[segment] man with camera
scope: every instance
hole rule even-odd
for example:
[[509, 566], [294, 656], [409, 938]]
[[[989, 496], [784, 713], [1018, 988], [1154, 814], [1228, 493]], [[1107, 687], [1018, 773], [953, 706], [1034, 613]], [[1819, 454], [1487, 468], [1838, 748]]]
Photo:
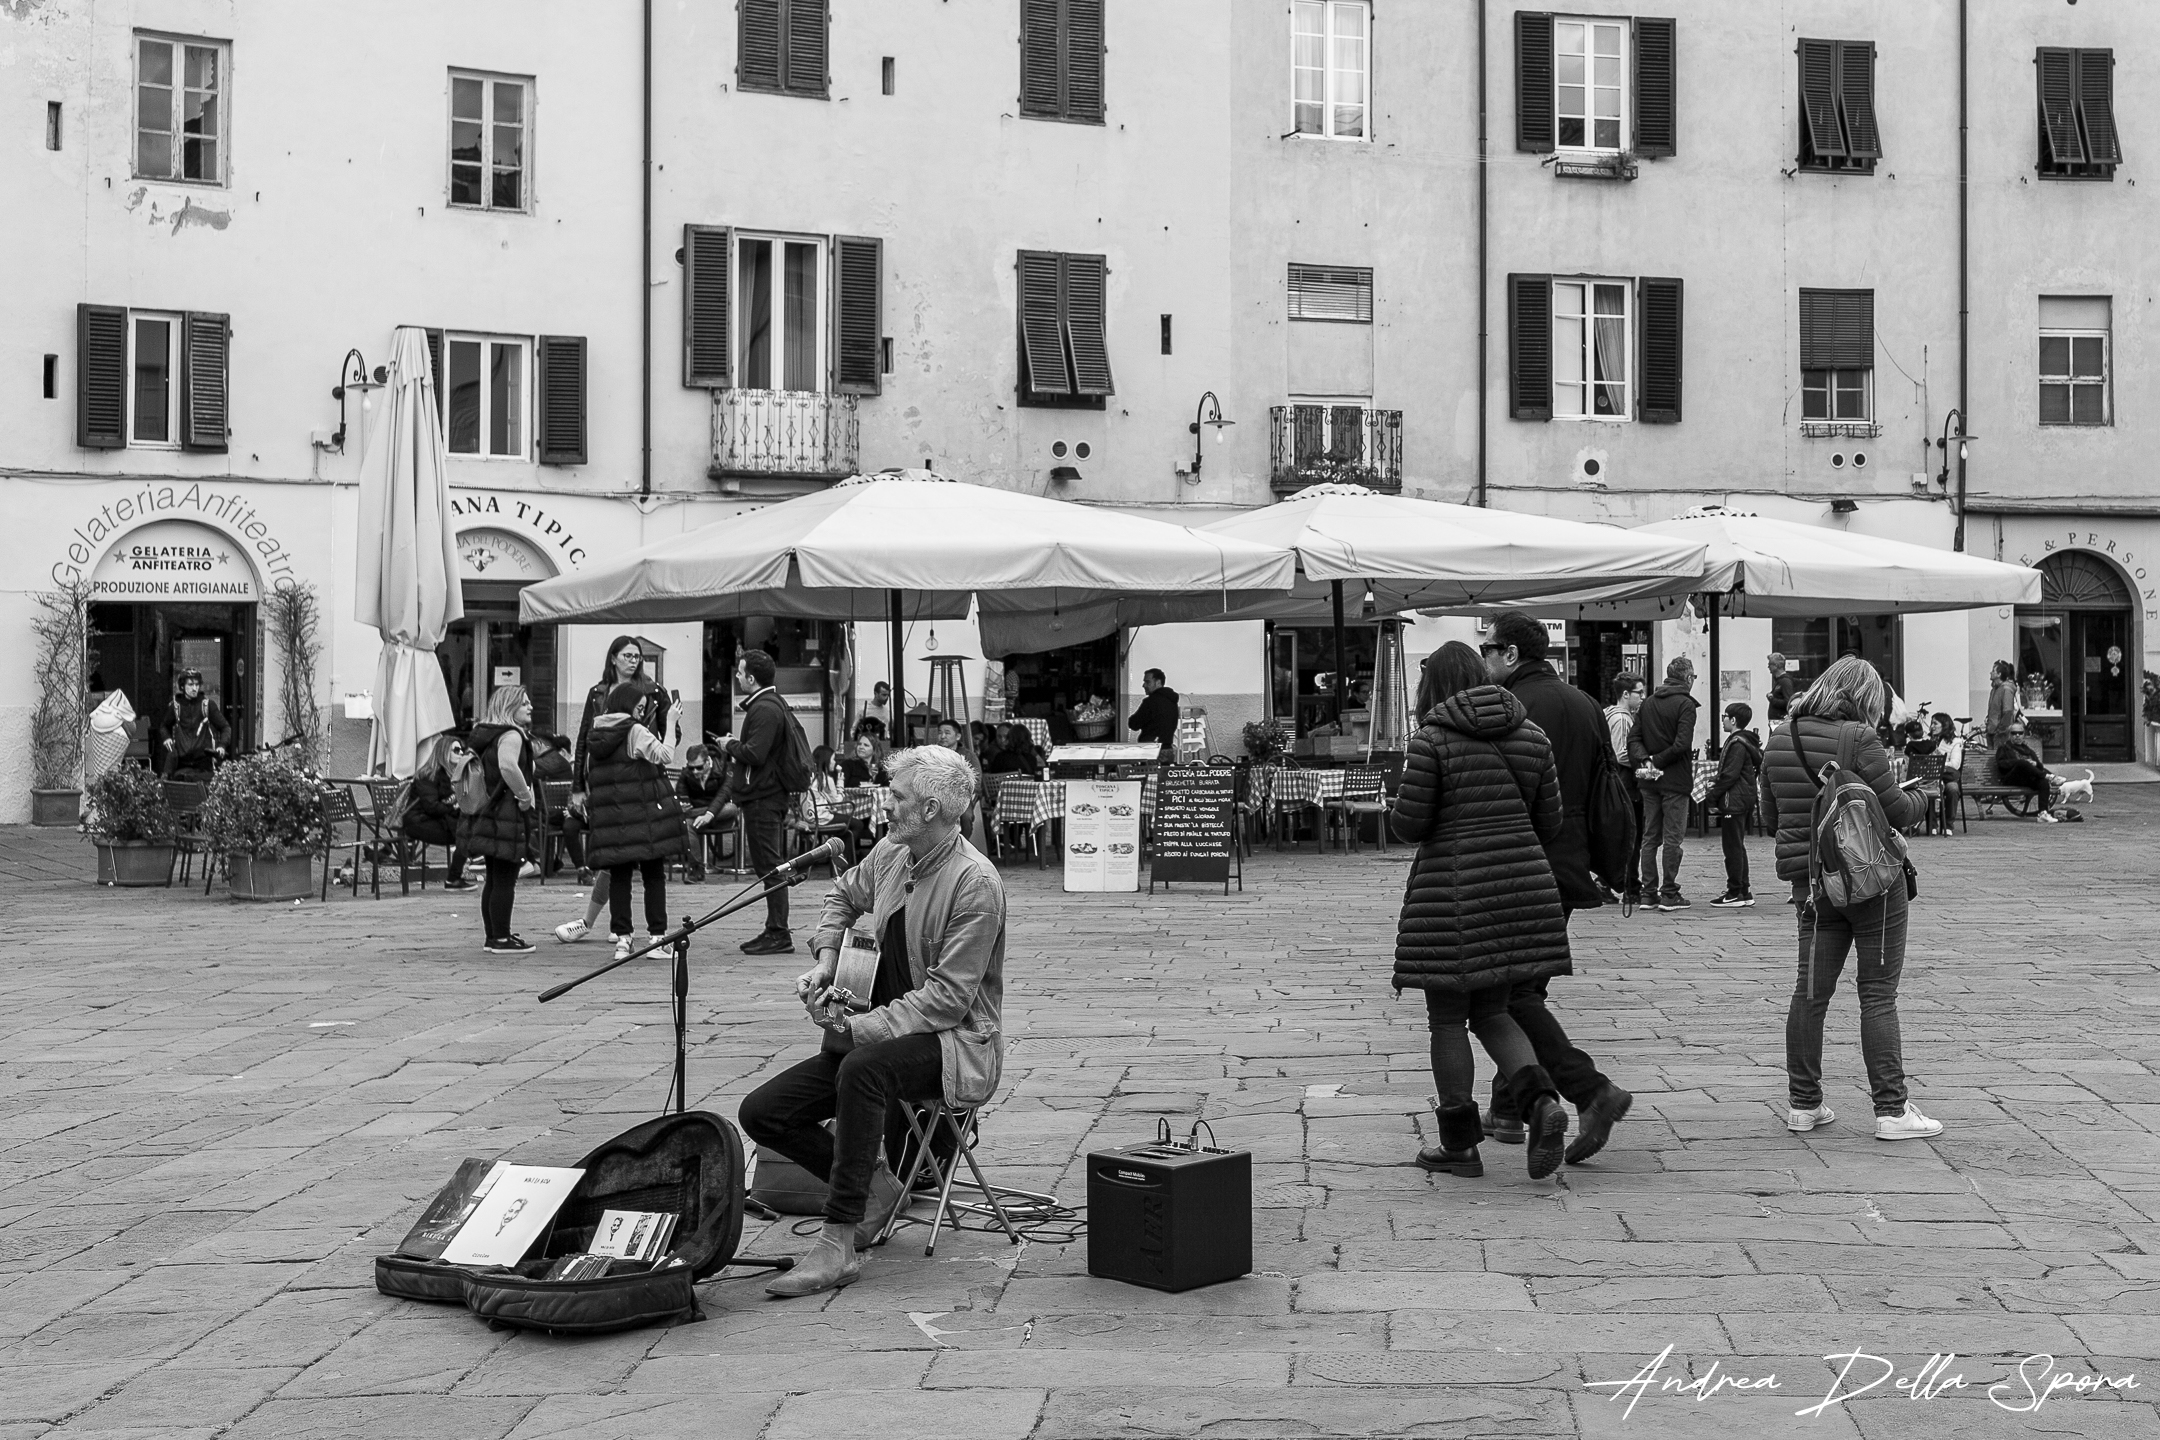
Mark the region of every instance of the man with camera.
[[[928, 745], [898, 753], [891, 762], [887, 833], [858, 866], [835, 878], [825, 897], [813, 946], [817, 964], [796, 981], [808, 1015], [824, 1032], [819, 1052], [767, 1081], [743, 1101], [738, 1115], [745, 1133], [829, 1182], [823, 1231], [808, 1251], [766, 1288], [778, 1298], [801, 1296], [845, 1286], [861, 1273], [857, 1248], [870, 1245], [908, 1196], [879, 1154], [899, 1103], [940, 1099], [961, 1108], [981, 1105], [996, 1091], [1002, 1061], [1001, 1017], [1006, 905], [999, 873], [960, 831], [975, 797], [975, 775], [963, 755]], [[866, 987], [858, 992], [837, 985], [845, 953], [849, 979]]]

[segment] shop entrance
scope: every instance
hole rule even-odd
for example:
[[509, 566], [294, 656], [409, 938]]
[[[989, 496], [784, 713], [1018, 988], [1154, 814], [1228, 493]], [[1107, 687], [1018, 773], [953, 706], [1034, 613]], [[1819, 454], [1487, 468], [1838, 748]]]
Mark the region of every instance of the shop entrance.
[[[1032, 654], [1011, 654], [1003, 658], [1006, 713], [1012, 718], [1038, 718], [1046, 720], [1060, 713], [1077, 726], [1087, 726], [1093, 739], [1130, 740], [1119, 711], [1119, 643], [1115, 634], [1097, 640]], [[1062, 725], [1051, 726], [1054, 742], [1063, 734]], [[1109, 726], [1099, 737], [1093, 734], [1107, 721]]]
[[1610, 683], [1625, 670], [1643, 676], [1649, 689], [1654, 689], [1660, 678], [1650, 673], [1650, 623], [1642, 622], [1581, 621], [1572, 623], [1574, 664], [1568, 678], [1604, 706], [1610, 703]]
[[533, 702], [534, 728], [537, 733], [553, 733], [557, 724], [557, 627], [552, 624], [529, 626], [518, 623], [518, 594], [526, 585], [555, 574], [553, 566], [532, 545], [507, 532], [479, 529], [460, 534], [458, 544], [464, 618], [451, 624], [436, 651], [456, 719], [455, 732], [462, 736], [485, 714], [492, 691], [514, 685], [525, 687]]
[[1892, 688], [1903, 694], [1902, 661], [1902, 628], [1893, 615], [1871, 615], [1772, 620], [1772, 650], [1799, 664], [1796, 672], [1789, 667], [1796, 696], [1815, 681], [1833, 660], [1854, 654], [1874, 667]]
[[[1336, 653], [1334, 627], [1330, 624], [1305, 624], [1271, 623], [1268, 636], [1270, 716], [1289, 726], [1297, 739], [1314, 733], [1351, 735], [1363, 739], [1369, 722], [1373, 677], [1377, 660], [1379, 627], [1371, 622], [1345, 624], [1342, 655]], [[1347, 700], [1337, 727], [1336, 676], [1339, 669], [1348, 671]]]
[[702, 635], [704, 699], [703, 738], [708, 744], [732, 732], [737, 716], [733, 677], [738, 656], [746, 649], [763, 650], [774, 659], [775, 687], [789, 705], [812, 747], [823, 745], [839, 746], [835, 696], [845, 691], [845, 677], [834, 674], [845, 662], [840, 625], [834, 622], [790, 618], [748, 617], [705, 622]]
[[2040, 605], [2016, 610], [2018, 682], [2030, 732], [2041, 741], [2044, 760], [2102, 762], [2132, 759], [2132, 697], [2137, 694], [2129, 588], [2103, 559], [2072, 550], [2042, 560], [2043, 593]]

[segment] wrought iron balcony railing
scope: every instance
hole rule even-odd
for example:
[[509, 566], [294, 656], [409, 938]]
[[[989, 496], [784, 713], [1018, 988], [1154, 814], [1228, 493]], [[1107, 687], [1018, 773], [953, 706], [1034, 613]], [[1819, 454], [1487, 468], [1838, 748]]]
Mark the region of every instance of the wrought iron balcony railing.
[[843, 479], [857, 471], [859, 456], [859, 422], [855, 395], [761, 389], [721, 389], [712, 393], [713, 478], [772, 477]]
[[1402, 411], [1374, 409], [1352, 405], [1290, 404], [1271, 407], [1270, 487], [1278, 494], [1287, 494], [1312, 484], [1333, 481], [1359, 484], [1378, 491], [1400, 493]]

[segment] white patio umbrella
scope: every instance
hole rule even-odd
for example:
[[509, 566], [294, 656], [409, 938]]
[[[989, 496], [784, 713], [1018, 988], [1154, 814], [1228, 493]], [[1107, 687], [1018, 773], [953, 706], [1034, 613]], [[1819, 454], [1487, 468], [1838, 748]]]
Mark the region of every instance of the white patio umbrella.
[[456, 540], [448, 499], [445, 456], [425, 335], [420, 328], [402, 327], [395, 331], [386, 384], [374, 400], [361, 467], [355, 619], [377, 629], [383, 641], [372, 688], [371, 769], [379, 763], [397, 777], [413, 775], [423, 741], [454, 726], [455, 715], [435, 653], [449, 624], [464, 615], [457, 569]]

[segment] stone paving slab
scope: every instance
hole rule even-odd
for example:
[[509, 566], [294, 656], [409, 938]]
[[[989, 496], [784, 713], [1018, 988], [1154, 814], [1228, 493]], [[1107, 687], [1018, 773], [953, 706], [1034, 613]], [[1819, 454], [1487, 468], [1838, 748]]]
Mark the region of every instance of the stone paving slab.
[[[371, 1267], [465, 1154], [562, 1163], [654, 1111], [667, 1090], [670, 1025], [660, 969], [634, 966], [543, 1007], [533, 994], [599, 963], [599, 946], [554, 947], [513, 963], [480, 954], [475, 897], [434, 892], [258, 908], [192, 892], [98, 890], [74, 835], [0, 828], [0, 880], [10, 898], [0, 1030], [0, 1440], [34, 1436], [797, 1437], [1749, 1436], [1939, 1437], [2160, 1435], [2160, 883], [2160, 788], [2103, 786], [2082, 827], [1983, 821], [1958, 839], [1915, 842], [1921, 877], [1901, 1006], [1915, 1101], [1950, 1126], [1941, 1140], [1885, 1147], [1870, 1137], [1850, 985], [1833, 1003], [1826, 1066], [1837, 1125], [1802, 1138], [1783, 1131], [1782, 1025], [1794, 944], [1758, 837], [1756, 909], [1576, 918], [1577, 973], [1553, 988], [1573, 1033], [1638, 1100], [1603, 1156], [1532, 1183], [1517, 1149], [1488, 1144], [1483, 1180], [1425, 1176], [1408, 1162], [1432, 1134], [1423, 1007], [1385, 983], [1405, 853], [1257, 855], [1243, 895], [1064, 896], [1053, 873], [1012, 867], [1007, 1086], [984, 1120], [983, 1159], [1002, 1180], [1084, 1202], [1084, 1155], [1199, 1116], [1255, 1159], [1254, 1274], [1174, 1297], [1088, 1277], [1085, 1243], [960, 1233], [926, 1259], [905, 1230], [846, 1292], [786, 1304], [763, 1299], [759, 1272], [735, 1271], [702, 1287], [705, 1323], [576, 1341], [487, 1331], [458, 1309], [398, 1304], [373, 1292]], [[805, 957], [741, 957], [738, 931], [697, 948], [690, 1028], [692, 1103], [730, 1116], [746, 1092], [810, 1047], [790, 986]], [[2020, 1365], [2045, 1351], [2052, 1374], [2156, 1377], [2029, 1407]], [[539, 935], [575, 902], [565, 885], [522, 890], [518, 924]], [[1857, 1349], [1895, 1373], [1811, 1414]], [[1683, 878], [1699, 901], [1716, 891], [1716, 845], [1693, 837]], [[743, 1251], [781, 1254], [802, 1244], [788, 1225], [750, 1225]], [[719, 903], [712, 886], [672, 896], [677, 911]]]

